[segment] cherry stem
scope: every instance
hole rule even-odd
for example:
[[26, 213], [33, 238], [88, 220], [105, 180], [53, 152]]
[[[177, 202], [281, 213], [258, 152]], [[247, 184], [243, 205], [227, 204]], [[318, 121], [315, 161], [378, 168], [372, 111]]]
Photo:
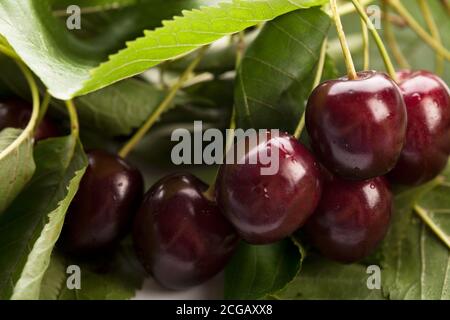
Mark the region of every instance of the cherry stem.
[[369, 40], [368, 29], [363, 19], [361, 19], [362, 34], [363, 44], [363, 58], [364, 56], [363, 63], [363, 70], [368, 70], [370, 65], [370, 55]]
[[37, 121], [36, 128], [37, 128], [45, 116], [45, 114], [46, 114], [52, 97], [51, 96], [47, 90], [44, 95], [43, 99], [41, 103], [39, 115]]
[[[235, 69], [239, 71], [244, 54], [246, 46], [245, 39], [245, 34], [243, 30], [237, 34], [238, 40], [236, 51]], [[233, 105], [231, 117], [230, 119], [229, 130], [226, 137], [226, 143], [224, 151], [224, 159], [229, 149], [232, 147], [234, 137], [234, 131], [236, 128], [236, 110]], [[210, 184], [209, 188], [204, 192], [204, 196], [211, 201], [215, 201], [215, 182], [217, 179], [220, 170], [217, 170], [212, 184]]]
[[391, 60], [382, 40], [371, 21], [367, 15], [364, 9], [361, 5], [357, 0], [351, 0], [357, 11], [368, 27], [375, 41], [381, 55], [387, 71], [391, 78], [395, 81], [397, 80], [396, 72]]
[[450, 250], [450, 236], [448, 235], [441, 229], [439, 227], [430, 217], [429, 214], [426, 209], [425, 209], [418, 204], [414, 205], [414, 210], [417, 214], [422, 220], [433, 232]]
[[171, 104], [175, 97], [177, 93], [188, 79], [203, 57], [206, 50], [207, 50], [208, 46], [203, 46], [200, 50], [197, 56], [190, 64], [187, 68], [179, 78], [177, 82], [172, 86], [164, 100], [160, 104], [141, 127], [123, 147], [118, 153], [121, 158], [126, 158], [129, 154], [136, 146], [159, 119], [162, 114], [166, 111]]
[[28, 134], [29, 130], [30, 131], [34, 132], [37, 127], [37, 120], [39, 115], [40, 103], [39, 91], [38, 86], [34, 78], [32, 73], [26, 65], [18, 57], [16, 62], [23, 74], [29, 86], [31, 93], [33, 106], [32, 107], [32, 114], [29, 123], [25, 129], [23, 134]]
[[330, 0], [330, 6], [332, 14], [335, 24], [338, 36], [341, 46], [344, 57], [344, 59], [346, 66], [348, 78], [351, 80], [357, 79], [357, 76], [350, 50], [347, 42], [338, 10], [336, 0]]
[[[31, 92], [32, 100], [32, 112], [31, 117], [28, 124], [24, 130], [22, 134], [27, 136], [30, 132], [34, 132], [36, 130], [38, 122], [37, 121], [39, 117], [40, 111], [40, 102], [39, 91], [38, 86], [34, 78], [32, 73], [29, 69], [23, 62], [19, 56], [15, 53], [13, 49], [9, 47], [6, 42], [6, 45], [0, 44], [0, 52], [13, 59], [17, 64], [25, 78], [29, 86]], [[2, 153], [5, 152], [6, 148]], [[5, 43], [4, 41], [1, 42]]]
[[[418, 0], [419, 5], [420, 9], [433, 38], [442, 45], [442, 43], [439, 31], [434, 19], [427, 1], [423, 0]], [[444, 71], [444, 66], [445, 60], [442, 54], [436, 51], [436, 65], [435, 70], [438, 75], [442, 75]]]
[[450, 52], [440, 43], [426, 32], [415, 19], [401, 3], [400, 1], [396, 0], [389, 0], [389, 3], [397, 12], [407, 23], [414, 32], [425, 42], [432, 48], [446, 59], [450, 61]]
[[[322, 78], [325, 63], [326, 59], [326, 55], [328, 40], [329, 39], [325, 38], [322, 44], [319, 59], [317, 63], [317, 67], [315, 77], [313, 82], [312, 89], [313, 90], [319, 85]], [[304, 111], [297, 127], [294, 133], [294, 138], [299, 139], [305, 126], [305, 122], [306, 112]]]
[[67, 100], [65, 102], [69, 116], [70, 120], [71, 128], [71, 132], [72, 136], [77, 137], [79, 136], [79, 125], [77, 112], [73, 100]]
[[384, 34], [386, 38], [388, 46], [389, 46], [396, 61], [400, 68], [405, 69], [410, 69], [410, 65], [405, 57], [402, 53], [400, 48], [398, 44], [394, 33], [392, 29], [392, 20], [389, 18], [391, 17], [387, 3], [388, 0], [383, 0], [383, 24]]

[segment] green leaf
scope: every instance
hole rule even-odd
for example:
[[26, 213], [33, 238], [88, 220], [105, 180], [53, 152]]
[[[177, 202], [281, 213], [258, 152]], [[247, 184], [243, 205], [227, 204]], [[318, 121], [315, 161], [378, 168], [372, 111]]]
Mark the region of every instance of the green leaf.
[[0, 219], [0, 272], [0, 298], [8, 298], [12, 295], [15, 298], [35, 299], [39, 297], [40, 282], [49, 262], [51, 252], [62, 228], [65, 213], [77, 189], [82, 175], [87, 165], [87, 161], [81, 146], [73, 136], [45, 140], [38, 144], [35, 151], [35, 157], [37, 165], [36, 173], [28, 186], [16, 199]]
[[329, 299], [333, 300], [342, 299], [383, 299], [382, 293], [381, 289], [368, 289], [367, 284], [367, 280], [370, 275], [366, 273], [366, 266], [355, 264], [347, 265], [334, 262], [315, 256], [308, 257], [304, 261], [300, 274], [283, 290], [275, 296], [280, 299], [315, 299], [320, 300]]
[[445, 176], [445, 181], [438, 179], [423, 186], [404, 191], [396, 196], [396, 211], [393, 219], [391, 228], [383, 244], [382, 251], [383, 258], [382, 263], [384, 270], [383, 274], [386, 279], [384, 289], [391, 299], [450, 299], [450, 250], [423, 222], [414, 211], [414, 206], [417, 204], [424, 208], [434, 223], [450, 238], [450, 217], [449, 213], [450, 195], [450, 166], [448, 166]]
[[22, 190], [30, 180], [35, 170], [35, 164], [33, 158], [33, 129], [35, 118], [30, 122], [25, 130], [9, 128], [4, 129], [0, 133], [0, 215], [5, 210]]
[[291, 240], [287, 239], [270, 245], [256, 246], [247, 244], [242, 242], [234, 256], [225, 271], [225, 299], [260, 299], [267, 296], [271, 296], [284, 287], [296, 276], [300, 269], [302, 258], [304, 254], [299, 247], [294, 244]]
[[[120, 300], [132, 298], [135, 294], [137, 289], [141, 288], [145, 273], [136, 258], [130, 241], [126, 240], [120, 247], [112, 258], [110, 257], [99, 263], [95, 264], [82, 263], [68, 259], [60, 254], [55, 252], [52, 258], [50, 267], [45, 275], [41, 292], [40, 299], [59, 300]], [[78, 265], [81, 270], [81, 290], [76, 290], [68, 289], [66, 283], [68, 275], [66, 269], [68, 265]]]
[[280, 15], [297, 9], [299, 4], [312, 5], [324, 4], [325, 0], [309, 1], [296, 1], [296, 5], [286, 0], [268, 0], [260, 1], [236, 0], [230, 3], [224, 2], [216, 6], [204, 7], [199, 10], [185, 11], [183, 17], [176, 17], [173, 21], [163, 22], [164, 26], [153, 31], [145, 31], [144, 36], [128, 43], [127, 48], [114, 55], [110, 56], [108, 61], [95, 68], [102, 60], [102, 54], [92, 45], [88, 45], [75, 37], [63, 26], [61, 21], [51, 15], [48, 0], [3, 0], [0, 4], [0, 18], [5, 22], [0, 25], [0, 32], [8, 41], [29, 67], [36, 73], [49, 89], [50, 93], [57, 98], [66, 99], [91, 92], [128, 77], [138, 74], [161, 62], [179, 57], [229, 34], [235, 33], [264, 21], [270, 20]]
[[309, 93], [314, 78], [311, 74], [319, 58], [321, 46], [330, 26], [330, 19], [324, 12], [317, 8], [306, 10], [301, 10], [284, 15], [266, 24], [260, 34], [248, 49], [239, 68], [236, 82], [235, 97], [237, 121], [239, 127], [266, 128], [277, 128], [293, 132], [302, 114], [304, 101], [297, 101], [293, 104], [282, 104], [282, 98], [291, 87], [304, 88]]

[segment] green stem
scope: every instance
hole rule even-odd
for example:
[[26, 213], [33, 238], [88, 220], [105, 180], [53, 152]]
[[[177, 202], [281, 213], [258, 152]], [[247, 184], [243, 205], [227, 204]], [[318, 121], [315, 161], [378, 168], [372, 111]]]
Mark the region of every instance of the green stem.
[[239, 69], [239, 66], [242, 60], [245, 50], [245, 36], [243, 31], [242, 31], [238, 33], [238, 40], [236, 54], [236, 71], [238, 67]]
[[150, 116], [147, 120], [143, 125], [123, 147], [118, 153], [121, 158], [126, 158], [128, 155], [141, 140], [167, 109], [170, 105], [175, 97], [177, 93], [188, 79], [191, 74], [200, 62], [208, 46], [203, 46], [200, 50], [196, 58], [192, 61], [188, 67], [180, 77], [176, 84], [174, 84], [165, 98], [161, 103]]
[[[430, 8], [428, 4], [425, 0], [418, 0], [419, 6], [421, 10], [422, 14], [431, 33], [431, 35], [436, 41], [442, 45], [442, 43], [439, 31], [432, 14]], [[444, 56], [440, 53], [436, 51], [436, 70], [435, 70], [438, 75], [442, 75], [444, 71], [444, 67], [445, 61]]]
[[370, 65], [370, 55], [369, 40], [368, 29], [363, 19], [361, 19], [362, 34], [363, 44], [363, 58], [364, 56], [363, 63], [363, 70], [368, 70]]
[[344, 59], [346, 66], [348, 78], [351, 80], [357, 79], [357, 76], [352, 57], [348, 46], [340, 17], [338, 11], [336, 0], [330, 0], [330, 6], [332, 14], [335, 24], [338, 36], [341, 46], [344, 57]]
[[387, 71], [391, 78], [395, 81], [397, 80], [395, 69], [390, 58], [381, 38], [375, 28], [371, 21], [367, 15], [364, 9], [361, 5], [358, 0], [351, 0], [356, 9], [360, 16], [364, 21], [367, 25], [374, 39], [379, 50], [385, 65]]
[[410, 69], [410, 65], [405, 57], [402, 53], [398, 44], [394, 33], [392, 29], [392, 22], [390, 18], [389, 9], [387, 3], [388, 0], [383, 0], [383, 24], [384, 34], [386, 38], [388, 46], [389, 46], [396, 61], [400, 68], [405, 69]]
[[79, 136], [79, 125], [77, 112], [73, 100], [68, 100], [66, 101], [65, 101], [70, 120], [71, 126], [71, 132], [72, 136], [77, 137]]
[[39, 125], [45, 116], [47, 112], [51, 100], [51, 96], [47, 90], [46, 92], [41, 103], [39, 115], [37, 121], [36, 128], [40, 126]]
[[32, 99], [33, 106], [32, 107], [32, 114], [28, 124], [23, 133], [28, 135], [29, 130], [33, 132], [37, 129], [37, 120], [39, 115], [40, 103], [39, 91], [38, 86], [34, 78], [32, 73], [24, 63], [20, 60], [16, 60], [17, 65], [18, 65], [22, 72], [30, 88]]
[[420, 25], [408, 11], [400, 2], [399, 0], [389, 0], [389, 3], [397, 12], [408, 24], [413, 31], [425, 42], [432, 48], [446, 59], [450, 61], [450, 52], [424, 30]]
[[0, 44], [0, 52], [17, 61], [21, 61], [20, 57], [11, 49], [9, 47]]
[[424, 208], [417, 204], [414, 206], [414, 210], [422, 220], [433, 232], [450, 250], [450, 238], [446, 233], [442, 231], [439, 227], [430, 217], [428, 213]]
[[[327, 46], [328, 41], [326, 37], [322, 44], [322, 45], [318, 62], [314, 81], [312, 86], [312, 90], [313, 90], [319, 85], [322, 78], [325, 62], [326, 58]], [[305, 120], [306, 112], [304, 111], [297, 127], [294, 133], [294, 138], [295, 136], [298, 140], [299, 139], [304, 128], [305, 124]]]

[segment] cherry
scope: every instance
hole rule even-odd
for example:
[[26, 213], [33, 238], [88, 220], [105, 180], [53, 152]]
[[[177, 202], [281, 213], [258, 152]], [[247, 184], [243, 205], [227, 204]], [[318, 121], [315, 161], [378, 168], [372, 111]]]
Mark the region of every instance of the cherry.
[[62, 233], [61, 238], [64, 249], [73, 255], [88, 255], [106, 252], [112, 248], [131, 229], [133, 218], [139, 207], [143, 194], [143, 179], [140, 172], [118, 156], [99, 150], [94, 150], [88, 153], [89, 165], [81, 181], [79, 189], [68, 211]]
[[418, 185], [433, 179], [445, 168], [450, 152], [450, 91], [445, 82], [432, 73], [425, 71], [403, 71], [398, 73], [400, 88], [403, 94], [407, 110], [408, 118], [406, 141], [397, 165], [389, 176], [393, 182], [411, 185]]
[[399, 88], [387, 75], [373, 71], [357, 72], [358, 79], [349, 81], [346, 77], [340, 79], [327, 81], [318, 86], [312, 93], [307, 103], [306, 116], [306, 126], [312, 142], [312, 147], [324, 165], [335, 174], [345, 178], [361, 180], [384, 175], [394, 167], [400, 155], [405, 138], [407, 119], [405, 105]]
[[390, 220], [392, 208], [392, 196], [386, 180], [380, 177], [363, 181], [354, 181], [344, 180], [336, 177], [325, 183], [322, 197], [316, 211], [305, 225], [306, 234], [313, 245], [325, 256], [331, 259], [346, 263], [356, 262], [370, 254], [386, 234]]
[[[30, 120], [32, 111], [31, 106], [26, 102], [22, 100], [15, 98], [10, 98], [6, 100], [0, 101], [0, 131], [8, 127], [13, 128], [25, 128]], [[58, 128], [54, 124], [48, 117], [44, 117], [42, 120], [35, 133], [35, 140], [38, 141], [57, 136], [60, 134]]]
[[204, 194], [207, 189], [207, 185], [197, 178], [189, 174], [175, 174], [166, 177], [157, 182], [147, 193], [134, 222], [133, 238], [137, 254], [144, 267], [162, 285], [171, 289], [181, 289], [200, 284], [213, 276], [222, 270], [236, 248], [238, 237], [230, 224], [222, 215], [216, 203], [207, 199]]
[[[280, 240], [288, 236], [304, 224], [308, 217], [314, 212], [321, 195], [321, 178], [319, 165], [309, 151], [293, 137], [285, 133], [275, 136], [268, 132], [265, 140], [253, 145], [248, 145], [248, 139], [245, 140], [248, 152], [243, 156], [241, 163], [225, 164], [221, 167], [216, 186], [217, 200], [225, 215], [235, 227], [242, 238], [246, 241], [253, 244], [266, 244]], [[266, 167], [259, 161], [251, 165], [250, 157], [264, 154], [269, 150], [273, 155], [276, 150], [279, 156], [274, 159], [278, 164], [278, 169], [276, 173], [271, 175], [262, 175], [261, 168]], [[238, 143], [234, 147], [237, 150]]]

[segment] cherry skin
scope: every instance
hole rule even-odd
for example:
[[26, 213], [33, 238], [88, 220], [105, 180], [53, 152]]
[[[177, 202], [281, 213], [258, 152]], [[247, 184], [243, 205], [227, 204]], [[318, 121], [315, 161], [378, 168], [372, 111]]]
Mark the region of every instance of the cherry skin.
[[[250, 146], [240, 163], [226, 164], [222, 165], [217, 181], [216, 188], [218, 204], [244, 240], [252, 244], [266, 244], [275, 242], [288, 236], [304, 224], [308, 217], [314, 212], [321, 195], [321, 177], [319, 165], [309, 151], [293, 137], [285, 133], [275, 136], [268, 132], [265, 140]], [[250, 156], [266, 154], [267, 150], [278, 155], [274, 160], [278, 163], [278, 170], [274, 175], [262, 174], [261, 168], [266, 167], [261, 161], [250, 161]], [[238, 143], [234, 147], [237, 150]]]
[[405, 137], [407, 121], [406, 108], [399, 88], [387, 75], [373, 71], [359, 72], [357, 80], [349, 80], [345, 77], [340, 79], [327, 81], [318, 86], [312, 93], [307, 103], [306, 116], [306, 126], [312, 142], [312, 146], [316, 154], [325, 167], [335, 174], [348, 179], [362, 180], [384, 175], [394, 167], [400, 155]]
[[[11, 98], [0, 102], [0, 131], [8, 127], [13, 128], [25, 128], [30, 120], [32, 111], [31, 106], [26, 102], [22, 100], [14, 98]], [[35, 133], [35, 140], [38, 141], [53, 137], [56, 137], [60, 135], [58, 128], [54, 124], [48, 117], [44, 117], [38, 127]]]
[[350, 263], [358, 261], [370, 254], [384, 237], [388, 229], [393, 205], [392, 196], [386, 180], [380, 177], [363, 181], [354, 181], [344, 180], [336, 177], [324, 183], [324, 188], [322, 198], [316, 211], [305, 225], [305, 231], [310, 241], [325, 257], [341, 262]]
[[445, 82], [432, 73], [425, 71], [403, 71], [398, 73], [400, 87], [406, 104], [408, 119], [406, 141], [397, 165], [389, 175], [392, 182], [409, 185], [418, 185], [434, 179], [445, 167], [450, 153], [450, 91]]
[[143, 195], [143, 179], [141, 173], [118, 156], [99, 150], [94, 150], [88, 153], [89, 165], [81, 181], [79, 189], [69, 208], [65, 221], [61, 237], [63, 247], [68, 253], [79, 256], [90, 255], [107, 252], [115, 246], [131, 229], [133, 219], [140, 205]]
[[166, 177], [157, 182], [147, 193], [137, 216], [134, 222], [133, 237], [136, 252], [145, 269], [162, 285], [167, 288], [176, 290], [183, 289], [200, 284], [212, 277], [222, 270], [235, 250], [239, 238], [230, 224], [222, 215], [216, 203], [207, 199], [204, 194], [207, 189], [207, 185], [197, 178], [189, 174], [175, 174]]

